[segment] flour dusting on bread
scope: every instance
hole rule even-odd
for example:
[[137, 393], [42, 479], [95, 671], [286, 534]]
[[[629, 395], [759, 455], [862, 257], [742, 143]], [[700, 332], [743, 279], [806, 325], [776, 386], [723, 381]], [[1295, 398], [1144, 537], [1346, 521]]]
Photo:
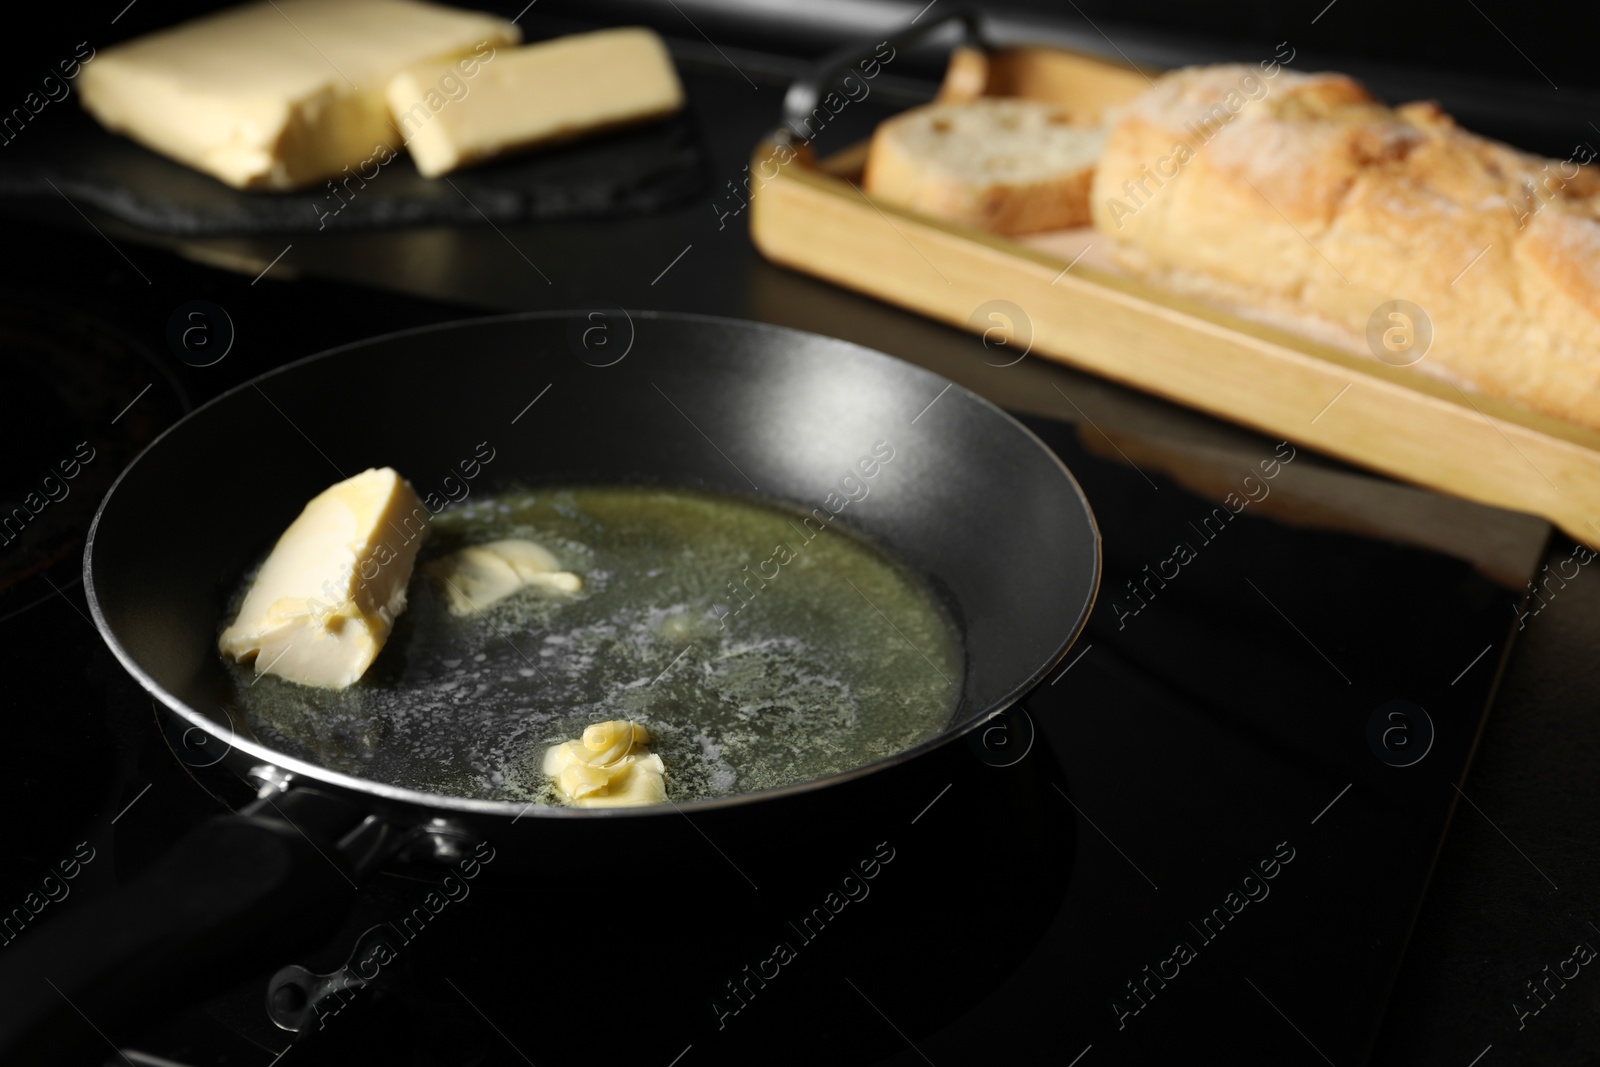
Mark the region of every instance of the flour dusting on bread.
[[1126, 267], [1202, 298], [1223, 290], [1261, 306], [1300, 309], [1360, 340], [1375, 309], [1390, 300], [1410, 300], [1430, 316], [1433, 346], [1419, 367], [1553, 415], [1600, 428], [1600, 176], [1594, 167], [1542, 159], [1462, 130], [1433, 103], [1387, 108], [1347, 76], [1282, 71], [1255, 92], [1242, 91], [1254, 68], [1226, 66], [1180, 70], [1164, 76], [1115, 116], [1090, 194], [1094, 223], [1116, 241]]

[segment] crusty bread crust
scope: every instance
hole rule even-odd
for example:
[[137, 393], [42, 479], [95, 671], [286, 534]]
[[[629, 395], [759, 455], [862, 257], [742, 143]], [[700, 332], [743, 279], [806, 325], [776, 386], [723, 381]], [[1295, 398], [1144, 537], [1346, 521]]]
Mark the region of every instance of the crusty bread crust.
[[1362, 345], [1369, 318], [1380, 305], [1399, 298], [1420, 306], [1432, 322], [1433, 346], [1417, 367], [1543, 412], [1600, 429], [1600, 176], [1593, 167], [1541, 159], [1461, 130], [1433, 103], [1387, 109], [1347, 76], [1278, 71], [1268, 79], [1251, 67], [1225, 66], [1174, 71], [1124, 108], [1114, 123], [1092, 187], [1095, 226], [1116, 238], [1117, 255], [1129, 268], [1185, 290], [1225, 291], [1263, 305], [1315, 314]]
[[[867, 194], [934, 217], [1003, 234], [1016, 234], [1086, 225], [1090, 219], [1089, 202], [1094, 162], [1101, 143], [1101, 131], [1051, 121], [1058, 109], [1035, 101], [989, 100], [931, 105], [913, 109], [879, 125], [871, 141], [864, 177]], [[1031, 133], [1028, 158], [1018, 158], [1015, 140], [998, 123], [1020, 119]], [[941, 137], [955, 138], [956, 153], [936, 150], [933, 143]], [[964, 157], [952, 166], [951, 153]]]

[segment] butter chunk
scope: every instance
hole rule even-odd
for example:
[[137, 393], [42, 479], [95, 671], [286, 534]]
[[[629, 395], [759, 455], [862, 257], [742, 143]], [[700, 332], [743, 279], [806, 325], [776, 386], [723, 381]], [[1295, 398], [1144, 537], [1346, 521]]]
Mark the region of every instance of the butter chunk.
[[582, 589], [582, 581], [577, 575], [562, 570], [556, 558], [541, 546], [528, 540], [509, 539], [468, 546], [425, 565], [424, 570], [438, 582], [448, 597], [450, 613], [461, 616], [474, 614], [529, 587], [572, 595]]
[[314, 497], [279, 539], [244, 598], [236, 619], [222, 632], [218, 645], [224, 654], [242, 663], [254, 662], [257, 675], [269, 673], [303, 685], [342, 689], [358, 680], [375, 659], [406, 605], [406, 590], [420, 542], [427, 529], [429, 514], [410, 485], [391, 468], [371, 469], [335, 485]]
[[506, 19], [408, 0], [276, 0], [232, 8], [103, 50], [83, 69], [79, 82], [83, 105], [104, 126], [240, 189], [286, 190], [317, 183], [370, 160], [382, 164], [393, 157], [403, 139], [391, 126], [384, 91], [395, 72], [419, 62], [444, 61], [470, 53], [483, 58], [521, 41], [520, 29]]
[[652, 739], [646, 727], [627, 720], [613, 720], [586, 727], [581, 740], [564, 742], [548, 749], [543, 760], [543, 772], [555, 779], [562, 795], [572, 805], [582, 807], [632, 806], [665, 801], [664, 765], [659, 755], [649, 753], [646, 747]]
[[645, 28], [620, 28], [575, 35], [501, 52], [469, 79], [460, 78], [454, 65], [421, 64], [395, 75], [386, 92], [392, 116], [420, 173], [431, 178], [498, 155], [578, 137], [671, 114], [683, 107], [684, 93], [662, 40]]

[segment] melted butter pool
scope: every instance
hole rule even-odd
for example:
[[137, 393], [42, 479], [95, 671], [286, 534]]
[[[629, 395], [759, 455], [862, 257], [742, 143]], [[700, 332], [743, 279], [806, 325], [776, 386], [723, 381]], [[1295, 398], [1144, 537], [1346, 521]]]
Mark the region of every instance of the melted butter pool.
[[[675, 802], [781, 786], [844, 771], [901, 751], [937, 734], [949, 720], [962, 690], [961, 653], [954, 626], [926, 586], [905, 568], [834, 524], [819, 533], [797, 512], [733, 496], [653, 488], [600, 487], [511, 492], [473, 501], [438, 515], [409, 588], [409, 607], [364, 679], [343, 692], [303, 687], [230, 664], [236, 706], [262, 741], [334, 769], [386, 783], [456, 796], [557, 803], [553, 784], [539, 769], [544, 750], [600, 720], [632, 718], [647, 725], [667, 767], [667, 797]], [[468, 618], [450, 615], [447, 600], [420, 571], [421, 564], [466, 544], [521, 537], [541, 543], [585, 583], [576, 597], [527, 590]]]

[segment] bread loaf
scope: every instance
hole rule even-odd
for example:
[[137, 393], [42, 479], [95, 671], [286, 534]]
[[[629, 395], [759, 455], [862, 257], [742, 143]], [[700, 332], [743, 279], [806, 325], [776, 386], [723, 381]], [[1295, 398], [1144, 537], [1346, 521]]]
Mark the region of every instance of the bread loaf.
[[998, 233], [1015, 234], [1084, 225], [1089, 222], [1089, 193], [1094, 165], [1104, 143], [1104, 129], [1071, 125], [1067, 111], [1046, 103], [1018, 99], [987, 98], [960, 103], [934, 104], [911, 110], [881, 124], [871, 141], [864, 179], [866, 193], [921, 213]]
[[1494, 396], [1600, 430], [1600, 177], [1592, 166], [1538, 158], [1461, 130], [1435, 104], [1417, 103], [1390, 110], [1345, 76], [1227, 66], [1179, 70], [1165, 76], [1115, 116], [1092, 186], [1094, 225], [1114, 238], [1114, 251], [1124, 265], [1180, 292], [1323, 319], [1363, 351], [1370, 318], [1388, 300], [1410, 300], [1432, 321], [1432, 346], [1417, 367]]

